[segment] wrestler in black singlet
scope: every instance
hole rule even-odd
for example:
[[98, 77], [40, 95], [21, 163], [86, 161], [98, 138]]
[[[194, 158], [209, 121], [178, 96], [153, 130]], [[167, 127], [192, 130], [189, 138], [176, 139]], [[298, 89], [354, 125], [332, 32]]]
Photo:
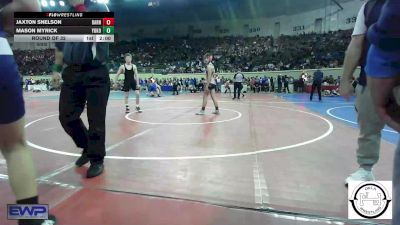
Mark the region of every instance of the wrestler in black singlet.
[[135, 78], [135, 75], [133, 63], [131, 70], [128, 70], [126, 66], [126, 64], [124, 64], [124, 68], [125, 74], [124, 84], [123, 91], [128, 92], [132, 89], [133, 90], [138, 90], [137, 86], [137, 82]]

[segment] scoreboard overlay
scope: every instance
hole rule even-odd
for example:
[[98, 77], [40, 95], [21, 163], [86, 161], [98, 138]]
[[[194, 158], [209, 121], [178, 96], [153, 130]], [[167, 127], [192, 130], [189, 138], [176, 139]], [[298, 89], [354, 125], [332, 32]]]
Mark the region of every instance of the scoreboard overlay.
[[14, 12], [14, 41], [17, 42], [114, 42], [114, 12]]

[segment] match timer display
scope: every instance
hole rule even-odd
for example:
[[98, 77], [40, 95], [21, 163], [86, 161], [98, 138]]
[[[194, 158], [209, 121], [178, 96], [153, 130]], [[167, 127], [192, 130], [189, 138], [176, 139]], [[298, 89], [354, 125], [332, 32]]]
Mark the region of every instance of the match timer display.
[[83, 13], [71, 12], [14, 12], [14, 41], [17, 42], [114, 42], [114, 27], [115, 21], [113, 12], [85, 12]]

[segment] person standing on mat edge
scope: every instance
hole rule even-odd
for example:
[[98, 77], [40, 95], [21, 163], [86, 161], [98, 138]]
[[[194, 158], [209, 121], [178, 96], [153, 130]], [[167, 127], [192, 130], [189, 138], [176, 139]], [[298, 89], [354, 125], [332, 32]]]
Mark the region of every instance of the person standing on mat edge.
[[271, 75], [270, 80], [270, 92], [275, 92], [275, 88], [274, 79]]
[[[368, 77], [368, 84], [370, 87], [374, 108], [382, 121], [398, 132], [400, 132], [400, 42], [400, 0], [387, 0], [382, 8], [381, 13], [377, 22], [369, 28], [367, 37], [371, 45], [368, 51], [367, 60], [365, 70]], [[395, 152], [393, 175], [393, 213], [392, 224], [396, 225], [400, 224], [400, 141]]]
[[231, 80], [226, 80], [225, 85], [224, 83], [225, 89], [225, 93], [224, 91], [225, 95], [229, 90], [229, 94], [231, 94], [230, 81]]
[[[26, 145], [24, 125], [25, 125], [25, 110], [22, 87], [20, 84], [20, 73], [11, 49], [6, 37], [7, 33], [12, 34], [14, 29], [13, 26], [14, 20], [13, 18], [14, 12], [40, 12], [40, 5], [38, 1], [26, 0], [0, 0], [0, 96], [0, 104], [2, 108], [0, 111], [0, 150], [6, 162], [9, 182], [16, 199], [16, 204], [39, 204], [38, 189], [36, 178], [36, 171], [31, 152]], [[50, 214], [47, 220], [34, 220], [26, 219], [17, 221], [19, 225], [56, 225], [56, 218]]]
[[216, 101], [215, 91], [216, 87], [215, 72], [215, 68], [213, 64], [212, 63], [213, 57], [211, 54], [207, 53], [206, 55], [205, 53], [204, 60], [205, 64], [207, 64], [206, 71], [206, 77], [204, 85], [203, 103], [200, 112], [196, 113], [196, 115], [205, 115], [205, 109], [207, 105], [208, 94], [209, 96], [210, 94], [215, 107], [215, 111], [212, 113], [217, 115], [220, 114], [217, 99]]
[[[93, 43], [87, 42], [61, 43], [56, 43], [55, 58], [55, 63], [53, 67], [53, 82], [59, 86], [60, 74], [62, 70], [63, 83], [61, 87], [59, 106], [59, 120], [66, 133], [71, 136], [77, 147], [83, 149], [81, 157], [75, 162], [76, 166], [80, 167], [89, 162], [89, 160], [91, 165], [87, 171], [87, 178], [95, 177], [101, 174], [104, 170], [105, 144], [105, 123], [106, 111], [110, 89], [110, 82], [109, 71], [105, 64], [109, 53], [109, 43]], [[108, 11], [107, 5], [103, 4], [93, 3], [89, 1], [79, 0], [69, 0], [70, 10], [77, 12], [93, 12]], [[87, 102], [87, 115], [90, 128], [86, 128], [80, 117], [85, 107], [85, 102]]]
[[380, 153], [381, 132], [384, 127], [384, 124], [379, 117], [374, 108], [369, 87], [367, 87], [367, 79], [365, 70], [367, 54], [370, 47], [370, 43], [366, 36], [369, 27], [373, 25], [378, 19], [385, 0], [370, 0], [362, 6], [358, 14], [351, 41], [348, 47], [344, 61], [343, 73], [340, 85], [340, 94], [348, 101], [355, 90], [352, 85], [352, 80], [353, 74], [357, 66], [361, 65], [361, 69], [356, 88], [356, 99], [355, 106], [358, 118], [359, 131], [357, 154], [357, 161], [359, 165], [359, 169], [350, 175], [345, 181], [346, 186], [351, 181], [371, 181], [375, 180], [372, 170], [374, 165], [378, 162]]
[[285, 93], [289, 93], [290, 95], [289, 84], [289, 78], [286, 74], [283, 78], [284, 88]]
[[314, 100], [313, 99], [313, 95], [315, 91], [315, 89], [317, 89], [320, 103], [322, 101], [321, 88], [321, 87], [323, 80], [323, 73], [319, 68], [318, 70], [314, 72], [313, 77], [312, 89], [310, 95], [310, 101]]
[[280, 93], [282, 92], [282, 76], [280, 75], [278, 75], [277, 80], [278, 85], [278, 89], [277, 92]]
[[129, 94], [131, 89], [135, 91], [136, 95], [136, 106], [135, 108], [138, 113], [142, 112], [139, 105], [140, 97], [140, 92], [139, 79], [138, 72], [137, 68], [135, 64], [132, 64], [132, 56], [130, 53], [126, 53], [125, 56], [125, 64], [120, 66], [115, 78], [115, 82], [113, 83], [117, 83], [120, 75], [123, 74], [125, 75], [124, 79], [124, 83], [123, 90], [125, 93], [125, 105], [126, 113], [130, 113], [129, 103], [128, 105], [129, 98]]
[[[243, 88], [243, 82], [245, 78], [243, 74], [240, 70], [234, 75], [234, 95], [233, 100], [235, 100], [237, 95], [238, 100], [240, 100], [240, 97], [241, 91]], [[244, 97], [244, 94], [241, 96]]]

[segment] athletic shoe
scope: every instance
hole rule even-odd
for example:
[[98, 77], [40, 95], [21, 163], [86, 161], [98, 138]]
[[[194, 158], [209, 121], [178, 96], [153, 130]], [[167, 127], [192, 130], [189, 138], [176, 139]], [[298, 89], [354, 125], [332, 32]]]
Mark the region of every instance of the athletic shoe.
[[54, 215], [50, 215], [49, 214], [48, 219], [44, 220], [41, 224], [42, 225], [56, 225], [57, 223], [56, 217]]
[[374, 181], [375, 179], [373, 174], [372, 171], [369, 171], [362, 168], [359, 168], [359, 169], [348, 177], [345, 181], [345, 182], [347, 186], [350, 181]]
[[212, 114], [219, 115], [220, 114], [219, 110], [214, 110], [216, 111], [212, 112]]
[[21, 225], [56, 225], [57, 223], [56, 217], [54, 215], [50, 215], [49, 214], [48, 219], [32, 220], [19, 220], [18, 224]]
[[203, 110], [199, 111], [201, 112], [196, 113], [196, 115], [205, 115], [205, 111]]
[[92, 163], [87, 171], [87, 178], [92, 178], [98, 176], [103, 172], [104, 168], [104, 167], [103, 163]]
[[233, 100], [237, 99], [235, 98], [235, 97], [231, 99]]
[[78, 159], [75, 163], [75, 164], [77, 167], [81, 167], [87, 163], [89, 162], [89, 160], [87, 156], [87, 154], [83, 153]]
[[137, 105], [136, 110], [138, 113], [142, 113], [142, 111], [140, 107], [138, 106]]

